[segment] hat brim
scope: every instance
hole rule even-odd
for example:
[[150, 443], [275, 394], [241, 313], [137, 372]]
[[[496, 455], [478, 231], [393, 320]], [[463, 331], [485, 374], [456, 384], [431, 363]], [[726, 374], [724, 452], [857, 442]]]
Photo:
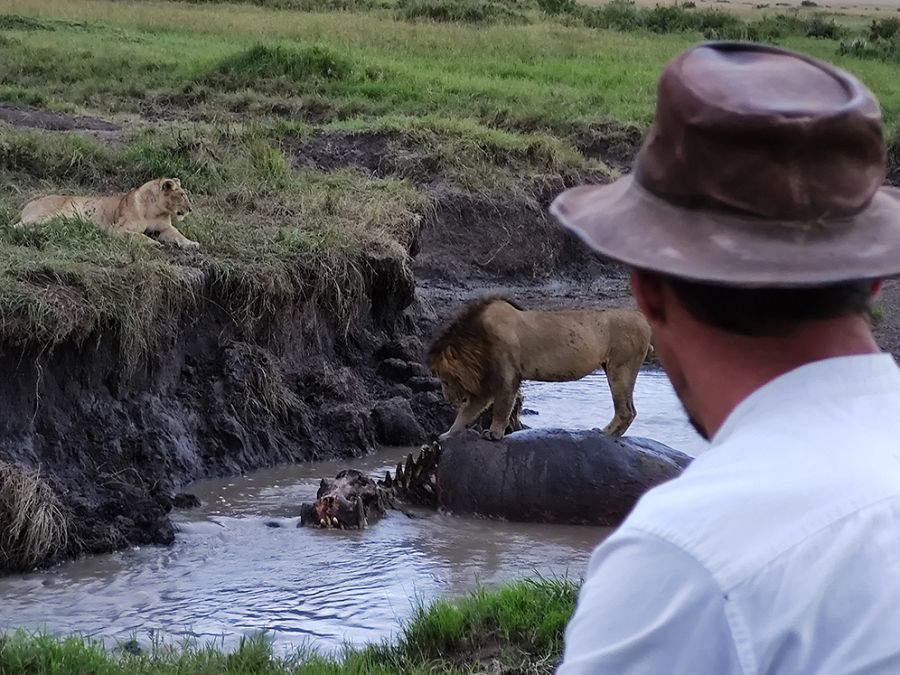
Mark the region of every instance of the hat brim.
[[845, 281], [886, 278], [900, 275], [900, 188], [880, 187], [867, 208], [853, 217], [819, 222], [775, 222], [723, 212], [678, 207], [646, 191], [630, 174], [610, 184], [581, 186], [566, 190], [552, 201], [549, 212], [601, 256], [635, 267], [687, 280], [746, 287], [823, 285]]

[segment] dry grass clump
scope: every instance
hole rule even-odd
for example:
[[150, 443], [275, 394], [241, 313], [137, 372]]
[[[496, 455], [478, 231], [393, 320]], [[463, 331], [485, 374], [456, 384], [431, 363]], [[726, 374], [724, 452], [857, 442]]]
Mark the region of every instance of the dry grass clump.
[[38, 472], [15, 463], [0, 461], [0, 569], [23, 571], [53, 560], [56, 555], [68, 546], [68, 517], [55, 491], [40, 476]]
[[270, 351], [248, 343], [234, 342], [228, 350], [228, 362], [234, 387], [243, 393], [245, 413], [260, 414], [271, 418], [284, 419], [300, 407], [300, 400], [285, 379], [282, 368]]

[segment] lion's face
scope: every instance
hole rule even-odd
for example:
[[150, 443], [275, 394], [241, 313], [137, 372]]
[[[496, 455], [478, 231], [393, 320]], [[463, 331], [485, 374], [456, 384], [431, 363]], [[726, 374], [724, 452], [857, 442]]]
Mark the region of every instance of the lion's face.
[[161, 186], [161, 193], [165, 208], [168, 213], [174, 214], [177, 220], [181, 221], [186, 215], [192, 211], [192, 206], [187, 194], [182, 187], [179, 179], [162, 179]]
[[468, 403], [470, 395], [455, 378], [442, 377], [440, 378], [442, 393], [445, 399], [451, 404], [456, 407], [461, 407]]

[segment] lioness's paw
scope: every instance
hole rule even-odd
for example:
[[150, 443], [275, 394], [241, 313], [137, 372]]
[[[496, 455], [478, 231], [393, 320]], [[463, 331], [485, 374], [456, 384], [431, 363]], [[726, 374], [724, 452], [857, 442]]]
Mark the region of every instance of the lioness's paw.
[[200, 244], [197, 242], [192, 240], [188, 240], [179, 244], [180, 248], [187, 249], [196, 250], [200, 248]]
[[489, 429], [482, 432], [482, 438], [492, 441], [500, 441], [503, 437], [503, 432], [496, 432]]

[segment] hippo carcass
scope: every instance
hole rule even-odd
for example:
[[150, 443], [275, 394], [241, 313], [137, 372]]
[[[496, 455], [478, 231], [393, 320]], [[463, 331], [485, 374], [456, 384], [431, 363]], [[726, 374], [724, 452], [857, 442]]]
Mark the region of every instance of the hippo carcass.
[[556, 429], [530, 429], [509, 435], [499, 442], [484, 440], [474, 434], [448, 438], [442, 443], [436, 478], [436, 489], [439, 505], [448, 512], [503, 518], [509, 520], [613, 526], [621, 522], [644, 492], [676, 476], [692, 461], [689, 456], [653, 440], [636, 437], [612, 437], [598, 430], [571, 431]]
[[506, 435], [501, 441], [488, 441], [471, 431], [425, 447], [379, 481], [352, 469], [342, 470], [335, 479], [323, 479], [315, 503], [301, 506], [301, 525], [349, 528], [365, 527], [368, 522], [401, 504], [427, 506], [458, 515], [473, 515], [519, 521], [614, 526], [621, 522], [645, 491], [680, 474], [691, 461], [689, 456], [653, 440], [636, 437], [612, 437], [598, 430], [531, 429]]

